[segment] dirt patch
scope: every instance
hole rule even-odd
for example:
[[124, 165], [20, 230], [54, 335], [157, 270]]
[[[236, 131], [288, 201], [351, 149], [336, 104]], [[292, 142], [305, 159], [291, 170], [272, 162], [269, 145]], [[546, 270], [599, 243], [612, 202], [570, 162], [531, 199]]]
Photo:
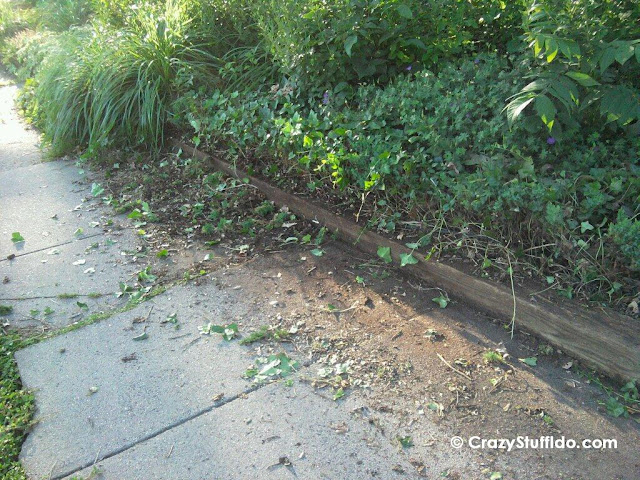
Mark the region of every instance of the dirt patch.
[[[321, 258], [313, 257], [304, 249], [294, 248], [286, 252], [260, 257], [241, 268], [227, 270], [219, 279], [229, 287], [241, 286], [249, 296], [262, 299], [266, 323], [288, 331], [293, 329], [293, 349], [304, 357], [334, 369], [329, 376], [323, 371], [308, 381], [334, 398], [339, 390], [366, 398], [370, 421], [377, 422], [392, 443], [410, 438], [413, 446], [404, 449], [418, 470], [430, 479], [447, 472], [435, 472], [429, 469], [431, 455], [450, 439], [441, 432], [462, 437], [499, 438], [562, 436], [578, 440], [590, 438], [613, 438], [618, 440], [618, 450], [521, 450], [509, 452], [488, 450], [479, 450], [474, 478], [489, 478], [488, 473], [499, 471], [507, 478], [556, 479], [635, 478], [640, 466], [633, 453], [640, 435], [640, 430], [634, 421], [607, 417], [601, 404], [607, 397], [579, 372], [576, 362], [525, 334], [517, 333], [513, 339], [501, 323], [454, 302], [443, 309], [431, 300], [440, 292], [378, 267], [367, 266], [370, 259], [359, 258], [339, 244], [330, 244]], [[532, 368], [519, 360], [536, 357], [538, 363]], [[451, 471], [448, 478], [467, 478], [468, 473]], [[336, 380], [336, 366], [347, 371]], [[357, 281], [356, 277], [365, 278], [366, 287]]]

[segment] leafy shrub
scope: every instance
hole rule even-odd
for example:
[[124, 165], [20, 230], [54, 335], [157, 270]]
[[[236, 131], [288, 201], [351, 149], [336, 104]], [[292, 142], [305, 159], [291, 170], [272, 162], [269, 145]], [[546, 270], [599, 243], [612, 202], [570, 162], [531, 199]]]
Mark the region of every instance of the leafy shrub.
[[591, 0], [537, 0], [529, 9], [525, 18], [526, 36], [540, 65], [532, 81], [515, 96], [507, 108], [512, 122], [530, 105], [555, 138], [570, 137], [582, 126], [600, 132], [604, 127], [612, 133], [624, 127], [630, 135], [638, 135], [640, 131], [640, 25], [637, 21], [640, 16], [640, 2], [624, 0], [607, 1]]
[[18, 77], [19, 80], [24, 81], [35, 76], [36, 73], [42, 63], [56, 43], [56, 36], [47, 32], [39, 32], [29, 29], [25, 29], [17, 33], [0, 44], [0, 55], [2, 58], [2, 62], [9, 71]]
[[282, 74], [296, 79], [317, 97], [324, 91], [340, 84], [354, 85], [364, 82], [387, 82], [400, 72], [417, 69], [423, 66], [430, 69], [439, 68], [445, 61], [452, 60], [464, 53], [485, 48], [498, 48], [490, 42], [501, 42], [520, 33], [519, 28], [507, 23], [518, 17], [522, 2], [501, 2], [450, 0], [437, 0], [426, 2], [418, 0], [338, 0], [301, 2], [293, 0], [266, 0], [256, 4], [254, 13], [260, 33], [274, 59], [280, 65]]

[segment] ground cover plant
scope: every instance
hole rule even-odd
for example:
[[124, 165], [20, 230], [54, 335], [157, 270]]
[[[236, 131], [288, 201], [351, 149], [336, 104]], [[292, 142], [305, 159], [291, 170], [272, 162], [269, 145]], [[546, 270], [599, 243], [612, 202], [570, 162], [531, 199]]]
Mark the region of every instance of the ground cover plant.
[[368, 227], [406, 240], [416, 255], [455, 255], [471, 261], [479, 274], [502, 278], [539, 278], [547, 290], [609, 304], [636, 315], [640, 271], [639, 94], [640, 62], [640, 8], [636, 1], [554, 0], [499, 2], [452, 0], [418, 0], [243, 1], [161, 0], [134, 2], [40, 0], [2, 8], [2, 60], [27, 83], [20, 103], [28, 117], [42, 129], [55, 155], [81, 148], [93, 156], [112, 148], [144, 147], [159, 153], [169, 133], [183, 133], [197, 144], [295, 191], [327, 199]]
[[2, 460], [0, 464], [0, 477], [6, 480], [16, 480], [26, 478], [24, 471], [18, 459], [22, 441], [32, 420], [33, 406], [33, 394], [22, 389], [17, 367], [12, 354], [21, 347], [26, 346], [26, 342], [15, 335], [8, 335], [3, 332], [0, 336], [0, 453]]

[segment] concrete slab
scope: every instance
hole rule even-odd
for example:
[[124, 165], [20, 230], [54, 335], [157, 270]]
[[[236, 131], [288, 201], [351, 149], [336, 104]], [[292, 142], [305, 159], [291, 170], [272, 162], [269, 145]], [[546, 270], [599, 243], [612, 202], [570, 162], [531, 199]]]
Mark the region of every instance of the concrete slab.
[[[302, 479], [408, 479], [419, 478], [405, 455], [389, 444], [372, 424], [343, 408], [338, 403], [317, 394], [307, 385], [296, 382], [292, 388], [280, 383], [269, 385], [249, 394], [246, 398], [240, 398], [112, 457], [96, 463], [96, 467], [101, 473], [95, 478], [103, 480], [200, 479]], [[79, 474], [83, 478], [91, 472], [89, 468]]]
[[[248, 349], [235, 342], [225, 342], [218, 336], [201, 336], [197, 328], [214, 319], [223, 323], [233, 317], [239, 300], [237, 292], [219, 291], [202, 302], [185, 287], [178, 287], [128, 312], [104, 321], [30, 347], [17, 353], [16, 357], [24, 386], [36, 393], [37, 423], [23, 445], [21, 459], [31, 478], [54, 477], [139, 440], [170, 425], [181, 422], [213, 404], [215, 396], [223, 394], [227, 399], [244, 391], [252, 385], [241, 376], [253, 361]], [[178, 329], [171, 323], [163, 323], [172, 312], [177, 313]], [[149, 336], [146, 340], [133, 340], [144, 332]]]
[[[104, 295], [99, 302], [90, 298], [83, 298], [82, 303], [91, 304], [91, 312], [111, 309], [115, 304], [115, 293], [119, 291], [119, 282], [132, 283], [138, 272], [146, 267], [145, 259], [135, 257], [130, 253], [135, 246], [134, 234], [130, 231], [120, 231], [97, 237], [74, 241], [68, 244], [8, 260], [0, 261], [0, 303], [13, 306], [14, 311], [6, 319], [11, 326], [22, 327], [38, 325], [61, 326], [77, 321], [76, 314], [83, 313], [76, 304], [77, 300], [70, 302], [60, 298], [74, 294], [87, 295], [95, 292]], [[56, 313], [33, 317], [32, 310], [44, 312], [47, 307]]]
[[[96, 223], [101, 224], [104, 220], [96, 202], [88, 201], [93, 199], [90, 186], [71, 161], [59, 160], [0, 172], [0, 259], [12, 253], [17, 254], [29, 252], [75, 239], [74, 233], [81, 227], [84, 235], [90, 235], [98, 232]], [[12, 232], [19, 232], [26, 241], [16, 245], [11, 239]]]

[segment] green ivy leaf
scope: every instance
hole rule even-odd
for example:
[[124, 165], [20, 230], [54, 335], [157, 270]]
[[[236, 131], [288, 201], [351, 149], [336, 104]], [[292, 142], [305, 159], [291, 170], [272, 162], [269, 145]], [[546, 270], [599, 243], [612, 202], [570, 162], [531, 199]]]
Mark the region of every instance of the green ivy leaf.
[[581, 233], [586, 233], [584, 232], [592, 230], [595, 228], [587, 221], [585, 221], [581, 223]]
[[97, 197], [103, 194], [105, 190], [104, 189], [101, 185], [97, 183], [93, 183], [91, 188], [91, 192], [94, 197]]
[[443, 294], [441, 294], [441, 295], [432, 299], [432, 301], [438, 304], [440, 308], [444, 309], [445, 308], [446, 308], [449, 302], [448, 298]]
[[392, 263], [391, 251], [390, 247], [384, 247], [380, 246], [377, 251], [377, 255], [386, 263]]
[[626, 409], [617, 399], [613, 397], [609, 397], [605, 405], [607, 409], [607, 413], [611, 416], [616, 417], [624, 416], [625, 417], [629, 415]]
[[400, 263], [401, 267], [405, 267], [404, 266], [418, 263], [418, 260], [411, 254], [400, 253], [401, 265]]
[[11, 239], [13, 243], [17, 243], [24, 242], [25, 240], [23, 236], [18, 232], [13, 232], [11, 238]]

